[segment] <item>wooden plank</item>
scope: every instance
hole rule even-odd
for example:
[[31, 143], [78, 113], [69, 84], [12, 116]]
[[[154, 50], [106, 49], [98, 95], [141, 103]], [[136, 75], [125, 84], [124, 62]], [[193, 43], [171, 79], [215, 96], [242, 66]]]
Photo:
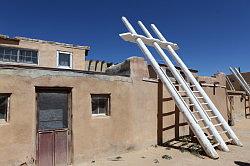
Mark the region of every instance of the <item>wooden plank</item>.
[[145, 44], [149, 46], [153, 46], [153, 42], [154, 43], [156, 42], [161, 48], [166, 49], [168, 45], [172, 45], [171, 46], [174, 50], [178, 50], [179, 48], [177, 44], [170, 42], [161, 41], [161, 40], [153, 38], [148, 38], [142, 35], [140, 35], [129, 33], [122, 33], [124, 34], [120, 34], [120, 36], [123, 40], [135, 43], [137, 42], [136, 39], [140, 38]]
[[64, 131], [55, 131], [55, 166], [65, 166], [67, 165], [68, 151], [68, 147], [67, 134], [68, 136], [67, 132], [69, 131], [66, 130]]
[[52, 132], [40, 132], [42, 133], [38, 133], [38, 141], [39, 139], [38, 146], [38, 165], [41, 166], [53, 166], [54, 147], [54, 133]]

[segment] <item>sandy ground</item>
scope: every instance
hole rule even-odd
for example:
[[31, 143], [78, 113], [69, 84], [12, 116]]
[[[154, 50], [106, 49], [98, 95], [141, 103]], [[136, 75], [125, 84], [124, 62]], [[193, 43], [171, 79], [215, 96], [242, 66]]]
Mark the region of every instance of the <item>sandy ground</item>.
[[[211, 159], [205, 156], [198, 156], [191, 153], [187, 151], [183, 151], [176, 149], [169, 148], [157, 146], [157, 147], [152, 146], [142, 150], [138, 151], [131, 152], [112, 157], [100, 158], [96, 160], [86, 162], [81, 164], [83, 166], [136, 166], [141, 165], [146, 166], [157, 165], [161, 166], [170, 165], [185, 165], [189, 166], [193, 165], [202, 166], [219, 165], [229, 166], [233, 165], [246, 166], [250, 166], [250, 119], [244, 119], [237, 123], [233, 128], [241, 141], [243, 143], [243, 147], [233, 146], [235, 145], [228, 145], [231, 152], [224, 152], [217, 150], [219, 154], [220, 158], [216, 160]], [[162, 157], [165, 155], [165, 158]]]

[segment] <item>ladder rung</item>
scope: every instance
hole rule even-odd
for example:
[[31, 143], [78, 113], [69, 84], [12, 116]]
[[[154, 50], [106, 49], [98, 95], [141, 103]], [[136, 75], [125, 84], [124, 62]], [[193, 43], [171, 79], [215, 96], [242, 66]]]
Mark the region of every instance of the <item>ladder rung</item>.
[[[213, 110], [204, 110], [207, 112], [211, 112]], [[198, 113], [200, 111], [193, 111], [193, 113]]]
[[[197, 96], [199, 97], [195, 97], [198, 99], [202, 99], [204, 97]], [[189, 96], [185, 96], [182, 98], [191, 98]]]
[[214, 116], [210, 117], [210, 119], [213, 119], [219, 117], [217, 116]]
[[[220, 135], [228, 132], [226, 131], [221, 131], [223, 132], [218, 132]], [[209, 135], [206, 137], [214, 137], [214, 135]]]
[[223, 134], [229, 132], [227, 131], [221, 131], [223, 132], [219, 132], [219, 134]]
[[[187, 105], [189, 106], [194, 106], [194, 104], [192, 103], [190, 104]], [[206, 105], [208, 103], [201, 103], [202, 105]]]
[[206, 129], [210, 127], [208, 126], [204, 126], [206, 127], [202, 127], [201, 129]]
[[198, 119], [197, 122], [203, 121], [205, 119]]
[[217, 144], [213, 144], [213, 147], [215, 147], [221, 144], [219, 143], [215, 143]]
[[194, 93], [199, 93], [199, 91], [191, 91]]
[[186, 93], [186, 91], [176, 91], [179, 93]]
[[230, 142], [234, 140], [231, 138], [225, 141], [223, 142]]
[[220, 123], [218, 124], [213, 125], [216, 127], [222, 125], [222, 123]]

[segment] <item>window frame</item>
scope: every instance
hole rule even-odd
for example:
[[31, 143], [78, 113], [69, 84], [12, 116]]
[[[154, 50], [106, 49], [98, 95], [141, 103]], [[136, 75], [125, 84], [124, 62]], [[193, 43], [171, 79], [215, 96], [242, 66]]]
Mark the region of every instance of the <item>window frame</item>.
[[[10, 55], [10, 60], [8, 61], [0, 60], [0, 63], [3, 64], [15, 64], [19, 65], [20, 64], [29, 65], [33, 66], [31, 65], [38, 66], [39, 64], [39, 54], [40, 54], [38, 49], [34, 49], [26, 48], [18, 47], [6, 46], [0, 45], [0, 47], [1, 47], [5, 49], [16, 49], [17, 51], [17, 61], [11, 61], [11, 57], [14, 55]], [[28, 51], [38, 52], [37, 53], [36, 57], [37, 59], [37, 63], [33, 63], [23, 62], [19, 61], [20, 55], [21, 57], [20, 52], [21, 50]], [[4, 53], [3, 55], [5, 55]]]
[[[57, 53], [57, 68], [68, 69], [72, 69], [73, 65], [72, 59], [73, 61], [73, 55], [72, 57], [73, 53], [72, 52], [62, 51], [58, 50]], [[59, 65], [59, 55], [60, 53], [65, 54], [69, 54], [70, 56], [70, 66], [65, 66]]]
[[[110, 117], [111, 115], [111, 94], [109, 93], [100, 93], [102, 94], [98, 93], [100, 94], [94, 93], [96, 94], [90, 94], [91, 98], [91, 113], [92, 117], [99, 117], [97, 116], [106, 117]], [[108, 101], [107, 105], [108, 103], [107, 109], [105, 113], [93, 113], [92, 101], [93, 97], [97, 97], [99, 96], [103, 97], [107, 97], [108, 100], [107, 103]]]
[[11, 93], [0, 93], [0, 96], [6, 96], [7, 98], [7, 103], [6, 118], [4, 119], [0, 119], [0, 124], [4, 124], [9, 123], [9, 119], [10, 109], [10, 103]]

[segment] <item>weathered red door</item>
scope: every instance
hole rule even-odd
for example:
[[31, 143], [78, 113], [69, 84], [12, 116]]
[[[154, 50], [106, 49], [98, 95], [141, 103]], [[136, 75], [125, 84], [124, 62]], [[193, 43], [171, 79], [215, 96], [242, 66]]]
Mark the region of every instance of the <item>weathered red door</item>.
[[38, 117], [38, 124], [37, 128], [38, 128], [37, 140], [38, 138], [37, 155], [38, 166], [64, 166], [68, 164], [68, 157], [69, 159], [68, 153], [70, 145], [68, 140], [70, 136], [69, 125], [70, 121], [68, 117], [70, 117], [69, 110], [69, 92], [65, 91], [57, 91], [48, 90], [44, 91], [38, 91], [37, 95]]

